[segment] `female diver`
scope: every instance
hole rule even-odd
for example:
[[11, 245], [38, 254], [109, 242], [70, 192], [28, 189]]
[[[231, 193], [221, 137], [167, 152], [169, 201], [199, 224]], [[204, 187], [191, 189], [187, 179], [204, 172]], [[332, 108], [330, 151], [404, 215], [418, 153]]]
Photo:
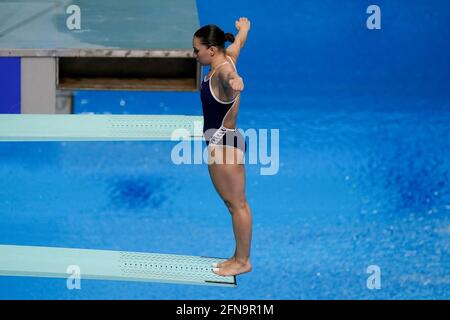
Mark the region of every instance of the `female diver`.
[[[238, 75], [236, 66], [240, 52], [245, 43], [250, 26], [250, 21], [242, 16], [235, 24], [238, 34], [225, 33], [218, 27], [214, 25], [207, 25], [196, 31], [193, 38], [194, 55], [202, 66], [210, 66], [210, 70], [202, 81], [201, 88], [201, 98], [204, 121], [203, 131], [208, 149], [208, 169], [213, 185], [227, 207], [231, 215], [236, 245], [234, 255], [224, 262], [213, 264], [213, 273], [224, 276], [233, 276], [251, 271], [250, 252], [252, 233], [252, 217], [250, 208], [246, 198], [245, 187], [245, 172], [244, 159], [246, 148], [245, 139], [237, 129], [237, 117], [240, 101], [240, 93], [244, 88], [243, 79]], [[225, 49], [225, 41], [233, 43]]]

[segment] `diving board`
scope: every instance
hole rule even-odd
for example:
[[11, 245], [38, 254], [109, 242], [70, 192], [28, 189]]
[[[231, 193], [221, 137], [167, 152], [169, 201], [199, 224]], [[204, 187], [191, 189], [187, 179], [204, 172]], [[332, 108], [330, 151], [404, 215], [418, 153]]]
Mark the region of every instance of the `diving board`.
[[[0, 114], [0, 142], [11, 141], [106, 141], [129, 140], [202, 140], [203, 117], [199, 116], [173, 115], [107, 115], [77, 114], [73, 115], [17, 114]], [[172, 136], [175, 132], [181, 135]]]
[[155, 282], [200, 285], [237, 287], [236, 276], [219, 276], [212, 271], [211, 263], [221, 262], [226, 259], [196, 256], [163, 254], [102, 250], [47, 247], [7, 245], [0, 245], [0, 275], [7, 276], [18, 276], [64, 278], [68, 279], [71, 274], [67, 272], [70, 265], [79, 267], [81, 280], [86, 279], [127, 281]]

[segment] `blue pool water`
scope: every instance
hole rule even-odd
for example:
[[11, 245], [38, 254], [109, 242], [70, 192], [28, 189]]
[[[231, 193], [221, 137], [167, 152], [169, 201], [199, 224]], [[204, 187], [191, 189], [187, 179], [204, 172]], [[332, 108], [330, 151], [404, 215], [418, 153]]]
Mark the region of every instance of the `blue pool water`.
[[[445, 2], [378, 1], [383, 13], [383, 29], [376, 34], [364, 29], [365, 4], [330, 1], [277, 1], [263, 8], [248, 2], [229, 1], [226, 5], [216, 0], [198, 3], [201, 24], [215, 23], [230, 31], [236, 16], [249, 16], [253, 27], [238, 67], [247, 84], [240, 107], [239, 128], [280, 129], [280, 165], [277, 175], [260, 175], [261, 165], [247, 165], [247, 193], [254, 220], [252, 251], [253, 272], [239, 277], [237, 289], [163, 284], [82, 280], [82, 290], [67, 290], [65, 279], [0, 277], [0, 299], [450, 299], [450, 72], [448, 33], [449, 4]], [[234, 252], [234, 242], [229, 213], [212, 186], [206, 165], [174, 165], [169, 155], [176, 142], [51, 142], [47, 143], [0, 143], [0, 243], [135, 251], [228, 257]], [[148, 113], [201, 114], [199, 93], [80, 92], [76, 93], [75, 112], [144, 114]], [[367, 267], [377, 265], [381, 271], [381, 290], [369, 290]], [[412, 22], [422, 17], [420, 26]]]

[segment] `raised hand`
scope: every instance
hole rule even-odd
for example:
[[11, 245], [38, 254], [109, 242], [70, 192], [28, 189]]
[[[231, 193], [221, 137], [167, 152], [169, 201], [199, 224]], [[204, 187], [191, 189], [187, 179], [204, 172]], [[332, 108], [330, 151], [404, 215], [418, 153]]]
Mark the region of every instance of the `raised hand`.
[[240, 17], [239, 20], [235, 21], [235, 26], [238, 31], [243, 30], [250, 30], [250, 21], [245, 17]]

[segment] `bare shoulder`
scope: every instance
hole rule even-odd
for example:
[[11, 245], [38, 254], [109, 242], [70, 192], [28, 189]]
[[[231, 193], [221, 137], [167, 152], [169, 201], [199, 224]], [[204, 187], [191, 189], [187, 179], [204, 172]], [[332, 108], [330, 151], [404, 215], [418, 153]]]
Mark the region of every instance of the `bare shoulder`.
[[238, 56], [234, 55], [234, 54], [231, 50], [230, 51], [228, 47], [226, 50], [226, 57], [227, 55], [228, 59], [231, 59], [236, 66], [237, 64]]

